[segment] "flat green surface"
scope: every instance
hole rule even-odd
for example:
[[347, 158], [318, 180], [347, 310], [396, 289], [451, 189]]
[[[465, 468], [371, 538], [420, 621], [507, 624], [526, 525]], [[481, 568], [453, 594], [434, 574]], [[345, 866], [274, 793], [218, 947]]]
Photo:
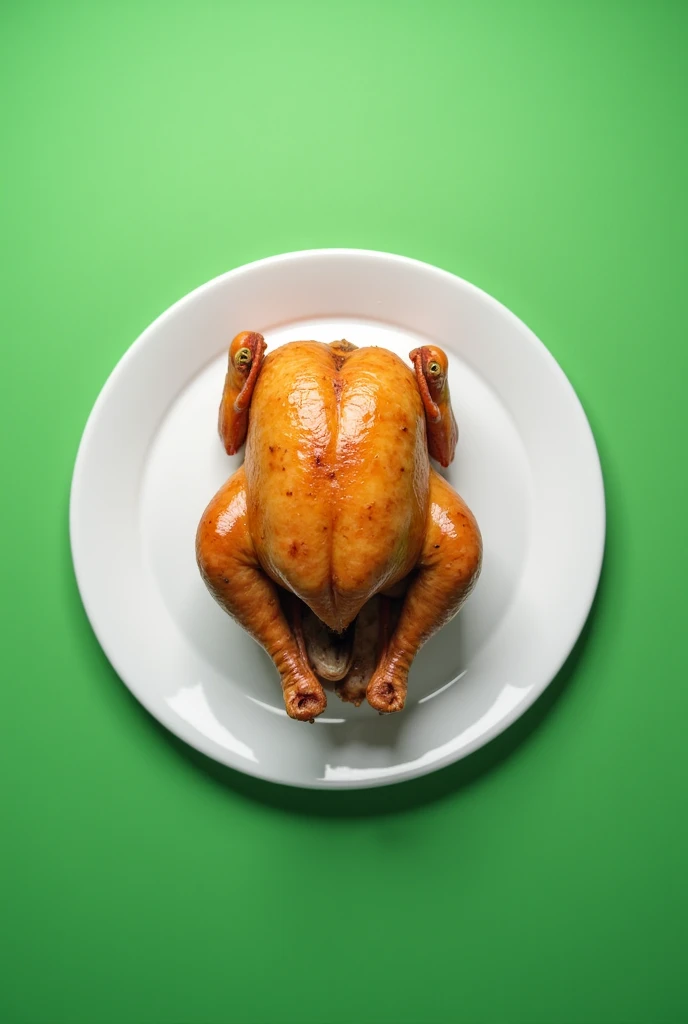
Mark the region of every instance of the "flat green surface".
[[[686, 366], [688, 4], [680, 3], [186, 3], [19, 4], [0, 7], [2, 107], [2, 254], [3, 652], [0, 1018], [1, 1022], [149, 1022], [157, 1024], [412, 1022], [676, 1022], [688, 1020], [687, 805]], [[319, 246], [354, 246], [400, 252], [459, 273], [504, 301], [536, 331], [564, 367], [585, 404], [599, 443], [608, 492], [608, 550], [599, 597], [583, 640], [563, 674], [527, 716], [488, 748], [435, 776], [375, 793], [290, 792], [238, 776], [181, 747], [144, 713], [112, 672], [90, 631], [73, 580], [67, 534], [68, 489], [77, 444], [91, 405], [113, 364], [155, 316], [195, 286], [232, 267], [272, 253]]]

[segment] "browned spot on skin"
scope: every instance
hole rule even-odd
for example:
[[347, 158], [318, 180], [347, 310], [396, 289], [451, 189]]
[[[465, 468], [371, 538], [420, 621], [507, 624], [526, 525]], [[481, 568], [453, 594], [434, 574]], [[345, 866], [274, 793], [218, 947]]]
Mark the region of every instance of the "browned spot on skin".
[[309, 694], [309, 695], [300, 696], [297, 701], [298, 707], [301, 708], [318, 703], [317, 698], [313, 695]]
[[318, 453], [315, 457], [315, 462], [316, 466], [321, 466], [322, 464], [322, 456]]
[[328, 528], [327, 526], [323, 526], [323, 532], [327, 532]]
[[405, 472], [405, 467], [400, 467], [400, 472], [403, 473]]
[[285, 471], [285, 467], [283, 465], [282, 467], [282, 471]]
[[338, 372], [342, 367], [345, 361], [346, 356], [334, 354], [334, 358], [335, 366]]
[[292, 541], [289, 548], [289, 552], [290, 556], [294, 557], [297, 555], [299, 548], [299, 543], [296, 541]]
[[275, 447], [271, 445], [270, 447], [269, 445], [269, 450], [272, 454], [275, 450]]
[[288, 496], [292, 496], [293, 492], [291, 491], [286, 491], [286, 495]]
[[403, 426], [402, 429], [403, 432], [407, 432], [408, 431], [408, 427], [407, 426]]
[[333, 385], [336, 399], [339, 401], [340, 400], [343, 388], [343, 382], [341, 378], [337, 377], [333, 379]]
[[331, 480], [335, 479], [336, 475], [335, 471], [329, 471], [327, 475], [328, 479], [332, 479]]
[[437, 549], [441, 546], [438, 544], [437, 544], [433, 546], [435, 547], [433, 548]]

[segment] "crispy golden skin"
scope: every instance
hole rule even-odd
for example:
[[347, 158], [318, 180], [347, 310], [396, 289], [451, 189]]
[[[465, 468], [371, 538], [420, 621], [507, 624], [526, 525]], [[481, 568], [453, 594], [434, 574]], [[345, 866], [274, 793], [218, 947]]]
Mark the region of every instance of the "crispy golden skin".
[[[212, 595], [268, 650], [280, 673], [288, 714], [297, 719], [310, 720], [327, 705], [323, 686], [312, 670], [302, 626], [302, 601], [331, 631], [344, 631], [374, 596], [400, 592], [393, 630], [387, 629], [381, 612], [376, 656], [362, 646], [375, 621], [360, 629], [350, 678], [336, 687], [342, 697], [359, 703], [366, 685], [369, 703], [386, 713], [404, 706], [408, 669], [420, 645], [457, 611], [478, 577], [481, 559], [481, 538], [473, 516], [449, 485], [430, 468], [429, 453], [446, 465], [453, 457], [457, 434], [446, 377], [446, 355], [431, 345], [411, 352], [413, 370], [385, 348], [357, 348], [347, 343], [293, 342], [264, 357], [265, 343], [259, 334], [243, 331], [232, 343], [218, 426], [227, 451], [233, 454], [247, 437], [245, 463], [212, 500], [197, 530], [197, 554], [200, 570]], [[374, 606], [386, 609], [384, 595]], [[317, 664], [328, 663], [322, 651]]]

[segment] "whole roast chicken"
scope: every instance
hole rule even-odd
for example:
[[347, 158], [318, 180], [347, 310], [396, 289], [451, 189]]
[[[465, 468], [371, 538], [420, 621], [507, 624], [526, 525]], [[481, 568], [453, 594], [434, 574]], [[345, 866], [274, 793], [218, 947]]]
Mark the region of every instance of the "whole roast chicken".
[[384, 347], [357, 347], [347, 341], [288, 343], [266, 356], [262, 334], [242, 331], [230, 344], [228, 368], [219, 413], [219, 433], [228, 454], [235, 454], [246, 440], [245, 460], [210, 502], [199, 524], [196, 541], [198, 567], [211, 594], [267, 651], [279, 672], [287, 714], [296, 720], [311, 721], [326, 708], [325, 684], [333, 686], [340, 697], [358, 705], [365, 699], [382, 714], [404, 708], [410, 666], [421, 645], [458, 612], [479, 577], [482, 554], [481, 536], [475, 518], [461, 498], [431, 466], [430, 457], [446, 467], [453, 459], [458, 435], [447, 382], [447, 356], [432, 344], [411, 351], [409, 366]]

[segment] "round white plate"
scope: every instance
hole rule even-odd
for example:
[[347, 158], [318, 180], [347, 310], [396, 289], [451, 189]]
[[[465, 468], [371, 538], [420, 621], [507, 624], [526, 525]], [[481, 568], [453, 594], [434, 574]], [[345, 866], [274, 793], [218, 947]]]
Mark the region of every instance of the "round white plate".
[[[94, 631], [113, 666], [138, 700], [173, 733], [212, 758], [252, 775], [295, 786], [344, 788], [383, 785], [431, 772], [472, 752], [514, 722], [545, 688], [567, 658], [589, 612], [601, 569], [605, 527], [603, 483], [594, 440], [582, 407], [559, 365], [527, 327], [493, 298], [452, 274], [400, 256], [356, 250], [319, 250], [282, 255], [236, 269], [195, 290], [158, 318], [126, 353], [103, 388], [87, 424], [76, 461], [71, 496], [71, 542], [78, 586]], [[194, 546], [196, 525], [206, 504], [243, 457], [226, 457], [215, 428], [229, 341], [242, 328], [262, 331], [270, 348], [294, 339], [339, 340], [386, 346], [405, 358], [416, 345], [436, 341], [450, 353], [450, 385], [460, 433], [456, 459], [446, 475], [476, 514], [484, 539], [484, 568], [478, 585], [461, 614], [424, 647], [413, 665], [405, 711], [383, 718], [366, 705], [358, 709], [331, 695], [325, 713], [309, 726], [286, 718], [277, 672], [263, 650], [212, 601], [196, 569]]]

